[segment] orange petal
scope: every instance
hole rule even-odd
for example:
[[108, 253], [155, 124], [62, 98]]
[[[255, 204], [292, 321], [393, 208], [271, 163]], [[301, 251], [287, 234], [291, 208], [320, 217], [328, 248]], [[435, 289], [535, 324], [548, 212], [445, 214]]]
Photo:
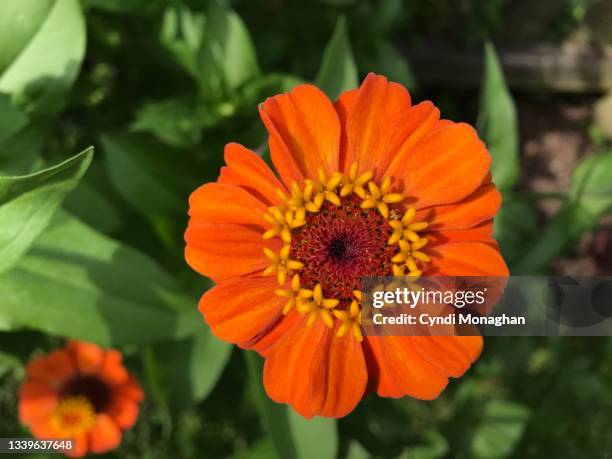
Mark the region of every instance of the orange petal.
[[123, 397], [128, 397], [135, 401], [135, 402], [139, 402], [143, 400], [144, 394], [140, 385], [134, 376], [129, 375], [127, 382], [117, 389], [118, 394]]
[[314, 86], [305, 84], [296, 87], [289, 93], [269, 98], [260, 106], [260, 114], [270, 135], [271, 158], [284, 183], [289, 186], [292, 180], [301, 181], [305, 177], [316, 178], [318, 170], [321, 166], [328, 175], [338, 170], [339, 162], [340, 125], [337, 114], [331, 102], [323, 92]]
[[123, 365], [121, 352], [113, 349], [109, 349], [104, 352], [103, 362], [99, 372], [99, 377], [106, 383], [112, 387], [116, 387], [125, 384], [128, 380], [129, 375], [126, 369]]
[[492, 183], [480, 187], [468, 197], [455, 204], [430, 208], [421, 210], [416, 214], [415, 221], [420, 221], [424, 220], [429, 222], [428, 231], [453, 230], [469, 229], [487, 220], [490, 220], [497, 212], [501, 204], [501, 195]]
[[80, 373], [97, 373], [101, 366], [103, 358], [103, 352], [101, 348], [95, 344], [72, 340], [69, 340], [66, 347], [71, 351], [74, 356], [78, 369]]
[[21, 384], [19, 391], [19, 418], [21, 423], [28, 425], [48, 419], [59, 402], [58, 394], [45, 382], [29, 380]]
[[192, 193], [189, 199], [190, 208], [188, 213], [194, 220], [211, 223], [222, 223], [252, 225], [257, 225], [261, 227], [268, 225], [263, 218], [263, 214], [267, 210], [267, 206], [244, 189], [237, 186], [218, 183], [207, 183], [200, 187]]
[[348, 138], [347, 133], [347, 119], [349, 111], [359, 93], [359, 89], [355, 88], [342, 93], [334, 104], [334, 108], [335, 108], [339, 118], [341, 127], [340, 152], [340, 170], [347, 173], [351, 165], [346, 163]]
[[472, 127], [463, 123], [444, 124], [442, 127], [433, 129], [417, 144], [401, 163], [396, 162], [389, 168], [388, 173], [399, 181], [404, 193], [408, 198], [406, 203], [419, 209], [426, 207], [456, 203], [473, 193], [482, 183], [489, 170], [490, 155]]
[[45, 382], [53, 388], [58, 388], [69, 378], [75, 374], [76, 368], [74, 359], [71, 353], [64, 349], [57, 349], [44, 356], [37, 357], [28, 364], [26, 368], [26, 373], [29, 379]]
[[398, 119], [407, 113], [410, 107], [410, 96], [408, 92], [402, 85], [390, 82], [384, 77], [370, 73], [363, 82], [355, 99], [348, 110], [346, 125], [347, 135], [347, 154], [345, 167], [349, 167], [354, 161], [359, 161], [359, 171], [374, 169], [378, 178], [385, 171], [380, 162], [388, 163], [388, 159], [385, 155], [385, 140], [394, 137]]
[[65, 454], [70, 457], [83, 457], [87, 452], [89, 444], [89, 434], [85, 433], [73, 439], [74, 445], [73, 449], [69, 453], [68, 450]]
[[199, 303], [199, 310], [215, 335], [220, 339], [234, 343], [244, 343], [252, 340], [264, 333], [281, 318], [283, 306], [287, 300], [276, 295], [274, 290], [278, 288], [276, 276], [269, 277], [245, 278], [235, 278], [222, 281], [203, 295]]
[[269, 206], [279, 203], [279, 198], [276, 193], [276, 189], [287, 190], [284, 186], [276, 177], [272, 171], [264, 161], [255, 153], [241, 145], [236, 143], [230, 143], [225, 146], [224, 156], [227, 167], [222, 168], [219, 182], [234, 185], [240, 186], [264, 203]]
[[397, 119], [395, 128], [393, 134], [384, 140], [385, 144], [385, 149], [379, 165], [381, 171], [385, 171], [389, 169], [401, 168], [407, 156], [411, 154], [418, 142], [436, 126], [439, 120], [440, 112], [430, 101], [424, 101], [406, 111]]
[[492, 220], [488, 220], [472, 228], [464, 230], [448, 230], [435, 232], [430, 232], [425, 234], [430, 241], [427, 248], [432, 248], [438, 245], [446, 244], [456, 242], [480, 242], [491, 246], [497, 249], [497, 244], [493, 236], [493, 224]]
[[458, 276], [498, 276], [505, 277], [509, 275], [508, 269], [499, 251], [489, 245], [475, 242], [455, 242], [437, 246], [427, 252], [431, 257], [431, 262], [427, 264], [427, 275]]
[[457, 378], [463, 375], [475, 360], [479, 357], [482, 350], [483, 340], [481, 336], [414, 336], [410, 338], [413, 341], [415, 348], [422, 357], [445, 375]]
[[282, 245], [279, 239], [275, 239], [268, 241], [263, 240], [261, 231], [246, 226], [233, 224], [213, 224], [191, 220], [185, 234], [186, 248], [185, 255], [187, 263], [195, 270], [201, 274], [218, 280], [241, 276], [265, 269], [270, 264], [270, 260], [264, 255], [263, 249], [264, 245], [277, 252]]
[[118, 396], [116, 395], [106, 411], [119, 427], [124, 430], [130, 429], [135, 423], [138, 417], [139, 408], [137, 403], [131, 397]]
[[310, 328], [304, 325], [296, 326], [279, 341], [266, 360], [264, 368], [264, 385], [270, 398], [279, 403], [289, 403], [298, 413], [307, 418], [317, 415], [338, 418], [346, 415], [352, 411], [363, 396], [367, 381], [367, 372], [361, 346], [352, 333], [348, 333], [341, 338], [335, 338], [334, 331], [327, 328], [322, 320], [317, 320]]
[[263, 356], [267, 356], [277, 342], [297, 324], [301, 322], [301, 315], [294, 310], [285, 316], [282, 316], [264, 332], [259, 335], [254, 339], [247, 342], [240, 343], [240, 346], [247, 349], [251, 349]]
[[369, 336], [365, 338], [368, 359], [371, 369], [373, 387], [380, 396], [398, 398], [407, 395], [418, 399], [429, 400], [436, 399], [448, 383], [448, 378], [437, 368], [423, 358], [417, 350], [414, 342], [407, 336]]
[[90, 451], [94, 453], [103, 453], [117, 448], [121, 441], [121, 432], [119, 428], [109, 415], [101, 413], [96, 416], [96, 421], [89, 435], [89, 441]]

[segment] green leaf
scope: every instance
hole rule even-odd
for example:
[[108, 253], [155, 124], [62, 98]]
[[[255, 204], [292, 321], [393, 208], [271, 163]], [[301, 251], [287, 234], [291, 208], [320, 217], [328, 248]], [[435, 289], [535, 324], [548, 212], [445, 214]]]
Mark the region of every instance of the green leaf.
[[514, 402], [499, 400], [490, 400], [484, 408], [483, 418], [472, 439], [472, 449], [473, 457], [484, 459], [504, 458], [509, 456], [520, 439], [524, 431], [530, 412], [528, 408]]
[[332, 458], [336, 457], [338, 444], [336, 420], [331, 418], [315, 417], [311, 419], [305, 419], [289, 407], [285, 407], [288, 415], [289, 426], [293, 437], [298, 458], [305, 459], [314, 457], [327, 458]]
[[357, 441], [354, 440], [349, 443], [345, 457], [345, 459], [370, 459], [371, 456], [367, 450]]
[[565, 251], [571, 243], [580, 237], [584, 232], [593, 228], [597, 222], [592, 213], [579, 204], [568, 202], [531, 238], [532, 242], [525, 247], [524, 256], [513, 265], [512, 274], [517, 275], [535, 275], [543, 273], [548, 267], [551, 261]]
[[337, 21], [333, 34], [325, 49], [319, 71], [315, 80], [317, 86], [321, 88], [331, 99], [335, 99], [344, 91], [357, 87], [358, 83], [358, 74], [348, 36], [345, 16], [340, 16]]
[[166, 143], [179, 148], [193, 146], [201, 141], [202, 129], [213, 126], [221, 119], [221, 114], [215, 112], [209, 107], [205, 106], [192, 96], [188, 97], [178, 97], [147, 103], [138, 110], [135, 120], [130, 127], [133, 132], [150, 132]]
[[64, 203], [64, 208], [87, 224], [94, 227], [99, 231], [105, 233], [110, 233], [117, 230], [121, 225], [121, 215], [110, 198], [93, 185], [84, 180], [79, 185], [76, 191], [70, 194], [66, 199]]
[[532, 239], [534, 234], [539, 233], [539, 225], [537, 215], [533, 207], [529, 201], [515, 198], [507, 194], [503, 195], [503, 204], [494, 219], [494, 235], [500, 246], [504, 258], [510, 265], [527, 250], [529, 243]]
[[17, 175], [26, 174], [34, 170], [45, 140], [47, 136], [47, 131], [46, 127], [37, 123], [27, 125], [18, 132], [0, 143], [0, 174], [9, 175]]
[[231, 456], [227, 459], [269, 459], [276, 456], [276, 451], [274, 446], [272, 442], [268, 439], [264, 439], [257, 442], [256, 444], [245, 451], [242, 451]]
[[[69, 89], [76, 78], [85, 52], [85, 24], [80, 5], [78, 0], [29, 1], [3, 2], [0, 11], [1, 22], [14, 23], [25, 22], [23, 27], [16, 25], [18, 36], [18, 46], [10, 46], [6, 52], [0, 52], [0, 62], [12, 60], [0, 77], [0, 92], [11, 94], [14, 102], [28, 113], [36, 112], [44, 117], [51, 117], [61, 109], [62, 96]], [[11, 39], [2, 41], [10, 43]]]
[[28, 120], [27, 116], [20, 110], [12, 105], [9, 96], [0, 93], [0, 144], [6, 139], [15, 134], [27, 124]]
[[205, 324], [200, 319], [198, 332], [190, 337], [169, 343], [163, 343], [159, 345], [158, 353], [168, 397], [175, 408], [180, 409], [196, 404], [205, 399], [215, 386], [220, 377], [230, 357], [233, 346], [216, 338]]
[[493, 180], [499, 189], [503, 190], [511, 188], [517, 181], [519, 172], [518, 155], [519, 150], [518, 141], [518, 126], [515, 105], [506, 85], [502, 69], [492, 44], [487, 42], [485, 46], [484, 63], [484, 71], [481, 92], [481, 98], [477, 124], [479, 133], [488, 147], [492, 157], [491, 169]]
[[32, 37], [41, 26], [48, 14], [54, 2], [53, 0], [21, 0], [3, 2], [0, 6], [0, 43], [2, 43], [0, 50], [0, 75], [26, 46]]
[[105, 163], [109, 177], [114, 188], [127, 202], [144, 215], [155, 221], [161, 219], [178, 217], [182, 218], [186, 214], [188, 205], [186, 195], [197, 186], [191, 178], [193, 170], [190, 164], [168, 151], [168, 148], [140, 136], [118, 133], [109, 133], [101, 136], [101, 143], [105, 153]]
[[585, 158], [579, 163], [574, 172], [568, 200], [561, 208], [532, 239], [532, 243], [525, 247], [524, 255], [513, 267], [513, 274], [536, 274], [545, 269], [552, 260], [564, 252], [572, 242], [578, 239], [583, 233], [596, 227], [601, 217], [612, 212], [612, 187], [610, 179], [612, 172], [612, 153], [602, 153]]
[[447, 456], [449, 451], [448, 443], [444, 436], [435, 430], [428, 430], [422, 435], [427, 442], [427, 445], [421, 445], [408, 448], [403, 455], [401, 455], [399, 459], [438, 459]]
[[289, 406], [276, 404], [267, 395], [263, 386], [263, 360], [253, 352], [244, 350], [244, 355], [246, 359], [252, 386], [255, 392], [259, 410], [264, 426], [276, 448], [279, 457], [290, 459], [296, 458], [303, 459], [308, 459], [313, 457], [330, 458], [336, 457], [338, 443], [336, 421], [333, 419], [316, 417], [308, 420], [295, 413]]
[[374, 58], [368, 62], [368, 68], [376, 73], [384, 75], [390, 80], [400, 83], [411, 89], [416, 88], [416, 80], [411, 68], [406, 58], [398, 53], [396, 49], [391, 45], [383, 41], [376, 44]]
[[14, 268], [0, 276], [0, 330], [35, 329], [50, 334], [97, 342], [105, 346], [148, 343], [193, 335], [201, 326], [201, 318], [194, 307], [196, 300], [183, 294], [175, 282], [154, 260], [130, 247], [104, 236], [63, 211], [59, 211], [51, 224], [39, 237], [29, 251]]
[[0, 177], [0, 237], [0, 274], [11, 268], [30, 247], [35, 240], [48, 225], [53, 215], [68, 193], [74, 189], [90, 164], [93, 156], [93, 148], [89, 148], [81, 153], [57, 165], [31, 175], [15, 177]]
[[205, 14], [195, 13], [184, 7], [170, 7], [165, 11], [161, 33], [161, 43], [171, 51], [180, 64], [198, 84], [203, 97], [209, 100], [221, 100], [234, 95], [238, 88], [260, 74], [255, 50], [249, 33], [241, 18], [231, 9], [218, 1], [212, 0]]
[[[251, 79], [257, 77], [260, 73], [254, 46], [248, 30], [239, 16], [231, 9], [224, 6], [219, 1], [213, 1], [206, 15], [206, 24], [201, 51], [199, 57], [201, 64], [201, 71], [205, 72], [202, 76], [208, 81], [207, 88], [216, 90], [217, 78], [225, 89], [233, 91]], [[211, 76], [210, 81], [206, 73]]]
[[197, 81], [200, 77], [200, 68], [198, 58], [198, 54], [202, 45], [203, 36], [205, 24], [205, 18], [203, 14], [193, 13], [187, 7], [168, 7], [164, 14], [160, 36], [161, 43], [171, 52], [182, 67]]
[[612, 153], [602, 153], [590, 156], [580, 161], [573, 173], [570, 194], [570, 198], [596, 217], [600, 217], [612, 212]]

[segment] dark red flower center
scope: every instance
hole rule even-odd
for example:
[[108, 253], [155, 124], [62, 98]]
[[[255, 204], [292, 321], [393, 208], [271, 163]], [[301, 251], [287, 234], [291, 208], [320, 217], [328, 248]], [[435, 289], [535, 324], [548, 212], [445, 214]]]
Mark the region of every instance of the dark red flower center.
[[392, 267], [391, 259], [397, 251], [396, 247], [387, 243], [392, 231], [387, 222], [376, 209], [360, 209], [362, 200], [357, 196], [353, 194], [343, 198], [340, 206], [336, 206], [328, 202], [324, 204], [319, 212], [307, 215], [306, 225], [294, 230], [292, 235], [291, 258], [302, 262], [305, 266], [300, 271], [301, 286], [312, 290], [316, 284], [320, 283], [325, 297], [346, 300], [351, 300], [353, 290], [361, 290], [361, 277], [390, 275]]
[[86, 398], [92, 405], [96, 413], [102, 412], [107, 407], [111, 399], [111, 391], [107, 384], [97, 377], [89, 375], [80, 375], [68, 380], [60, 392], [61, 398], [68, 397], [76, 397], [81, 396]]

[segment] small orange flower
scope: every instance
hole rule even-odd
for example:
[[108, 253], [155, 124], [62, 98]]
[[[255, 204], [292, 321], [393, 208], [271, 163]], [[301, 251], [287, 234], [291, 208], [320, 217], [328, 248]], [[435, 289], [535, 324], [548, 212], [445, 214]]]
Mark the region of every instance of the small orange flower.
[[117, 350], [104, 350], [93, 344], [70, 340], [65, 348], [55, 350], [30, 362], [26, 368], [26, 379], [21, 385], [19, 393], [19, 414], [21, 422], [29, 427], [34, 437], [44, 439], [73, 439], [76, 447], [66, 455], [80, 457], [88, 452], [103, 453], [117, 448], [121, 441], [122, 431], [132, 428], [138, 416], [138, 404], [143, 398], [143, 393], [136, 379], [128, 373], [122, 362], [122, 355]]
[[492, 235], [492, 218], [500, 206], [500, 195], [490, 180], [490, 156], [472, 126], [440, 119], [440, 112], [429, 100], [413, 106], [406, 88], [371, 73], [358, 89], [347, 91], [334, 104], [313, 85], [300, 85], [289, 93], [269, 98], [260, 107], [260, 114], [269, 133], [270, 155], [279, 179], [258, 155], [234, 142], [225, 147], [226, 164], [217, 182], [203, 185], [190, 196], [190, 222], [185, 235], [187, 263], [200, 273], [213, 279], [217, 285], [202, 296], [199, 308], [216, 336], [265, 356], [264, 382], [268, 395], [277, 402], [289, 403], [303, 416], [341, 417], [352, 411], [368, 389], [386, 397], [436, 398], [452, 377], [460, 377], [481, 354], [482, 337], [362, 336], [360, 279], [365, 276], [508, 276], [508, 271]]

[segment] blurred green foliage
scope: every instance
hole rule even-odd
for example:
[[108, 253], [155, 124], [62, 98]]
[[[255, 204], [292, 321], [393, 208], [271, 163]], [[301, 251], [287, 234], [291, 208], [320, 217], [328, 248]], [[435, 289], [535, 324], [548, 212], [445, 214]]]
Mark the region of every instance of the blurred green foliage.
[[[269, 400], [262, 389], [261, 360], [252, 353], [240, 352], [213, 337], [195, 309], [198, 295], [211, 285], [184, 266], [182, 241], [189, 193], [203, 182], [217, 179], [225, 142], [238, 141], [265, 154], [266, 134], [256, 112], [259, 102], [304, 81], [314, 81], [332, 97], [354, 86], [367, 71], [379, 72], [409, 87], [417, 99], [425, 98], [402, 51], [406, 45], [428, 39], [449, 41], [459, 46], [481, 46], [485, 38], [504, 37], [517, 21], [512, 2], [429, 0], [423, 2], [348, 0], [291, 1], [213, 0], [27, 0], [2, 2], [0, 15], [0, 436], [27, 436], [16, 420], [16, 393], [25, 362], [35, 354], [60, 345], [69, 336], [123, 349], [128, 365], [146, 387], [147, 400], [135, 429], [125, 435], [121, 448], [108, 457], [349, 458], [413, 458], [602, 457], [612, 449], [612, 341], [605, 339], [488, 338], [483, 356], [471, 371], [433, 402], [366, 398], [356, 411], [342, 420], [316, 419], [308, 421]], [[513, 273], [546, 273], [552, 261], [570, 249], [578, 237], [612, 212], [612, 154], [605, 140], [574, 171], [570, 192], [562, 196], [561, 209], [544, 223], [531, 200], [516, 188], [521, 175], [517, 113], [492, 44], [487, 44], [477, 127], [492, 152], [492, 177], [503, 193], [504, 204], [495, 224], [495, 233]], [[539, 39], [562, 39], [580, 24], [590, 1], [573, 0], [532, 19], [543, 25]], [[457, 111], [461, 118], [473, 122], [471, 113]]]

